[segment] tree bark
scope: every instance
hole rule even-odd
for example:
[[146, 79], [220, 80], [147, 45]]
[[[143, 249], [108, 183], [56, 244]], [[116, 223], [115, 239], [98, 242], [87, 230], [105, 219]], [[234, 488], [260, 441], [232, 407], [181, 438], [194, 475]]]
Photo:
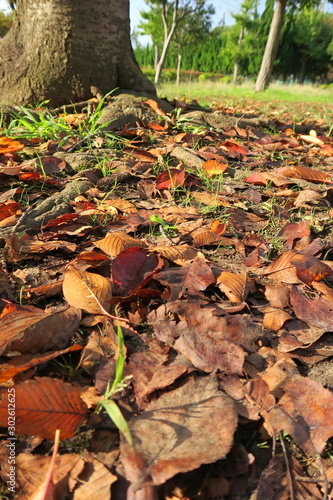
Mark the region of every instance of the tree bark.
[[287, 0], [277, 0], [270, 28], [268, 39], [266, 45], [265, 50], [260, 69], [255, 86], [255, 91], [259, 92], [264, 90], [269, 84], [275, 59], [277, 54], [280, 37], [281, 29], [283, 25], [285, 11]]
[[130, 40], [129, 0], [104, 0], [31, 0], [18, 0], [12, 28], [0, 42], [0, 101], [4, 103], [27, 104], [35, 104], [47, 100], [51, 106], [58, 106], [62, 104], [84, 100], [91, 97], [90, 86], [96, 86], [104, 93], [120, 88], [147, 92], [155, 94], [155, 89], [151, 83], [142, 73], [136, 62]]

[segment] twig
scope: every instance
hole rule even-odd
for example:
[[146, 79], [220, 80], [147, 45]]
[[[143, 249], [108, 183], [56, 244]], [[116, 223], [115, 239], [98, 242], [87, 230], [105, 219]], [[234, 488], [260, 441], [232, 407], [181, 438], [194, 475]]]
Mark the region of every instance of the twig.
[[279, 434], [281, 445], [283, 452], [285, 460], [287, 476], [289, 485], [290, 493], [290, 500], [294, 500], [295, 499], [294, 494], [294, 490], [293, 485], [291, 472], [288, 457], [287, 452], [284, 441], [282, 431], [279, 431]]
[[324, 491], [323, 500], [327, 500], [328, 498], [329, 483], [324, 465], [320, 455], [318, 454], [316, 454], [316, 458], [318, 465], [320, 469], [321, 475], [323, 477], [324, 485]]
[[176, 243], [172, 241], [166, 233], [162, 225], [159, 225], [159, 229], [162, 235], [172, 246], [176, 246], [177, 245]]

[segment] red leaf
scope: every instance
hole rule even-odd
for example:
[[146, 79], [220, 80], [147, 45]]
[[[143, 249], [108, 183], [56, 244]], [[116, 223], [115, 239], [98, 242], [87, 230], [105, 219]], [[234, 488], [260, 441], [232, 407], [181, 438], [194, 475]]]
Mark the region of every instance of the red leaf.
[[121, 252], [112, 262], [112, 275], [114, 286], [114, 291], [116, 295], [126, 296], [134, 293], [134, 291], [145, 286], [162, 267], [164, 263], [160, 257], [154, 254], [148, 254], [147, 251], [139, 247], [132, 247]]
[[160, 190], [165, 189], [176, 188], [184, 185], [185, 179], [185, 170], [181, 170], [173, 168], [164, 171], [159, 174], [156, 180], [156, 188]]

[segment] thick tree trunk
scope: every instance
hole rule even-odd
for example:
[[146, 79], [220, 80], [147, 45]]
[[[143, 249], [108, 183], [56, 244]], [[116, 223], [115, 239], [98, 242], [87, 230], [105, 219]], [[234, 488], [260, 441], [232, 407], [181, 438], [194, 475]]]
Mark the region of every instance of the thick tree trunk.
[[263, 91], [269, 84], [275, 59], [277, 54], [281, 30], [283, 24], [285, 11], [287, 0], [277, 0], [270, 28], [268, 39], [266, 45], [265, 50], [260, 69], [255, 86], [255, 90], [258, 92]]
[[86, 99], [91, 97], [90, 86], [97, 86], [104, 94], [116, 88], [121, 88], [155, 93], [154, 87], [143, 74], [136, 63], [130, 40], [129, 7], [128, 0], [45, 0], [18, 0], [17, 7], [12, 28], [0, 42], [0, 102], [20, 104], [37, 103], [46, 100], [53, 106]]

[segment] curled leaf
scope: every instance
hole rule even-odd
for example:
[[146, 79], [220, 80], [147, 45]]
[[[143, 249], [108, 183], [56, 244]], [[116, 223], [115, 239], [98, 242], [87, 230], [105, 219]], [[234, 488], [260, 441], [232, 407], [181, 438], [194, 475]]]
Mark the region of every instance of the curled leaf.
[[97, 274], [77, 270], [71, 266], [65, 273], [65, 276], [63, 284], [63, 293], [66, 300], [72, 306], [80, 308], [84, 311], [91, 314], [104, 314], [110, 310], [110, 302], [112, 295], [112, 289], [111, 282], [102, 276]]

